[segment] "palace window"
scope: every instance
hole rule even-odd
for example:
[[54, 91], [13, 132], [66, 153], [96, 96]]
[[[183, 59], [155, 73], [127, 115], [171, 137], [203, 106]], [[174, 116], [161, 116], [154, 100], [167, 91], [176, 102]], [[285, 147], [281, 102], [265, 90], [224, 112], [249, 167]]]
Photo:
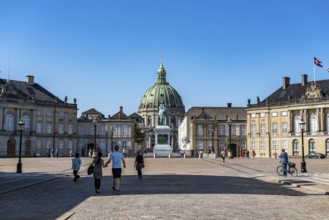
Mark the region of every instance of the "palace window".
[[207, 128], [207, 132], [209, 136], [212, 136], [214, 132], [214, 130], [213, 125], [208, 125]]
[[128, 133], [128, 126], [127, 125], [123, 125], [123, 130], [122, 131], [123, 135], [127, 135]]
[[246, 150], [246, 142], [245, 141], [241, 141], [240, 143], [240, 147], [244, 150]]
[[231, 128], [231, 135], [234, 136], [236, 135], [236, 125], [232, 125]]
[[260, 132], [263, 136], [265, 134], [266, 130], [265, 124], [260, 124]]
[[47, 126], [46, 129], [47, 134], [51, 134], [52, 132], [52, 123], [48, 122], [46, 126]]
[[203, 150], [203, 141], [199, 141], [201, 140], [197, 141], [197, 149], [199, 150]]
[[288, 133], [288, 123], [284, 122], [282, 124], [282, 133], [284, 134]]
[[219, 124], [219, 135], [225, 135], [225, 125], [221, 124], [220, 126]]
[[294, 156], [298, 156], [299, 152], [298, 146], [298, 142], [299, 141], [295, 140], [293, 142], [293, 154]]
[[79, 135], [83, 135], [84, 133], [84, 126], [83, 125], [79, 125]]
[[294, 129], [295, 133], [300, 133], [301, 131], [300, 126], [299, 122], [300, 124], [301, 118], [300, 116], [295, 116], [294, 119]]
[[29, 132], [30, 130], [30, 117], [28, 115], [24, 115], [22, 119], [22, 121], [23, 121], [25, 125], [24, 126], [24, 132]]
[[203, 134], [203, 129], [202, 125], [197, 125], [197, 135], [202, 136]]
[[224, 149], [225, 147], [225, 142], [223, 141], [219, 141], [219, 147], [220, 149]]
[[277, 140], [273, 140], [272, 143], [272, 149], [277, 150], [278, 148], [278, 144]]
[[261, 150], [265, 150], [266, 149], [265, 145], [265, 141], [263, 140], [261, 140], [260, 143], [260, 148]]
[[73, 128], [72, 124], [68, 124], [67, 126], [69, 127], [67, 127], [68, 131], [67, 130], [68, 134], [73, 134]]
[[11, 115], [7, 115], [6, 118], [6, 130], [10, 132], [14, 131], [14, 119], [13, 115], [9, 114]]
[[251, 134], [254, 135], [256, 134], [256, 124], [251, 124]]
[[72, 140], [69, 140], [68, 143], [68, 150], [72, 150], [73, 146], [73, 144]]
[[312, 138], [309, 142], [309, 150], [310, 154], [311, 152], [315, 152], [315, 142]]
[[316, 133], [318, 129], [317, 116], [313, 114], [310, 116], [310, 131], [312, 135], [316, 134]]
[[246, 126], [244, 125], [240, 125], [240, 135], [245, 136], [246, 134]]
[[42, 123], [41, 122], [37, 122], [36, 125], [36, 133], [42, 133]]
[[59, 124], [59, 128], [58, 133], [60, 134], [64, 134], [64, 124]]
[[251, 142], [251, 149], [256, 150], [256, 143], [253, 139]]
[[63, 140], [59, 140], [59, 149], [64, 149], [64, 141]]
[[288, 149], [288, 144], [287, 140], [282, 140], [282, 148], [286, 150]]
[[273, 123], [272, 126], [272, 134], [277, 134], [278, 132], [277, 128], [278, 130], [278, 124], [277, 123]]

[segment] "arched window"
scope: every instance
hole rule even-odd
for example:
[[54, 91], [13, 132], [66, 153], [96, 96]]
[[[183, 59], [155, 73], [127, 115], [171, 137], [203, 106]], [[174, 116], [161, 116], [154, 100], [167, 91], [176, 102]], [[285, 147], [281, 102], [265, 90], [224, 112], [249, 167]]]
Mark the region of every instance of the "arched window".
[[318, 130], [317, 116], [314, 114], [313, 113], [310, 117], [310, 130], [311, 134], [316, 134], [316, 133]]
[[293, 143], [293, 154], [294, 156], [298, 156], [299, 154], [298, 144], [298, 140], [294, 140]]
[[315, 142], [312, 138], [309, 142], [309, 153], [314, 152], [315, 152]]
[[14, 131], [14, 119], [13, 115], [10, 114], [6, 116], [6, 129], [7, 131], [12, 132]]
[[147, 121], [147, 126], [150, 127], [152, 126], [152, 117], [150, 116], [148, 116]]
[[300, 133], [301, 131], [299, 123], [300, 123], [301, 119], [301, 117], [299, 116], [295, 116], [294, 119], [294, 132], [296, 133]]
[[25, 124], [24, 127], [24, 132], [29, 132], [30, 130], [30, 117], [28, 115], [24, 115], [22, 119], [23, 123]]

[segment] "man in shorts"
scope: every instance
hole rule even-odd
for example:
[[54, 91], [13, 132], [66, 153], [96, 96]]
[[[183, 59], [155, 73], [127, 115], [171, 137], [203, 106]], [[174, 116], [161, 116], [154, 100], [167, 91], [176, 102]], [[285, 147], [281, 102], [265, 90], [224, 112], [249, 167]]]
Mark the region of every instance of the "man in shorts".
[[117, 145], [115, 145], [114, 149], [115, 151], [110, 154], [109, 160], [105, 163], [105, 168], [112, 160], [112, 168], [113, 182], [112, 189], [118, 192], [120, 192], [120, 181], [122, 169], [121, 166], [121, 160], [123, 164], [124, 169], [126, 166], [125, 161], [123, 156], [122, 153], [119, 152], [119, 146]]

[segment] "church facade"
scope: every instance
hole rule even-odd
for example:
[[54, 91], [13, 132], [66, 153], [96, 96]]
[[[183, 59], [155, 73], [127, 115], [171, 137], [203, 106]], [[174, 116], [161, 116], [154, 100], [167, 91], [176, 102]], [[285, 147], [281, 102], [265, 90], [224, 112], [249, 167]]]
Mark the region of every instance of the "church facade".
[[[178, 92], [166, 81], [166, 71], [162, 63], [157, 72], [157, 80], [154, 85], [149, 88], [143, 95], [138, 109], [138, 113], [144, 120], [144, 124], [142, 127], [144, 131], [145, 135], [145, 148], [151, 151], [155, 144], [154, 128], [158, 125], [161, 124], [171, 127], [171, 137], [170, 143], [174, 151], [178, 151], [178, 123], [183, 117], [185, 113], [185, 107], [183, 103], [182, 99]], [[159, 119], [159, 112], [161, 104], [165, 107], [165, 115], [161, 115]]]

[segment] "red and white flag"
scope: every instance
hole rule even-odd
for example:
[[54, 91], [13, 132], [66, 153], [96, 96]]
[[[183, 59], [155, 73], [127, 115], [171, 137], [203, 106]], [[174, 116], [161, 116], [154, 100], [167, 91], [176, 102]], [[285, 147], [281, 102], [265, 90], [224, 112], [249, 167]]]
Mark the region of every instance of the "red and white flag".
[[320, 67], [324, 67], [320, 64], [323, 62], [319, 61], [315, 56], [314, 58], [314, 64]]

